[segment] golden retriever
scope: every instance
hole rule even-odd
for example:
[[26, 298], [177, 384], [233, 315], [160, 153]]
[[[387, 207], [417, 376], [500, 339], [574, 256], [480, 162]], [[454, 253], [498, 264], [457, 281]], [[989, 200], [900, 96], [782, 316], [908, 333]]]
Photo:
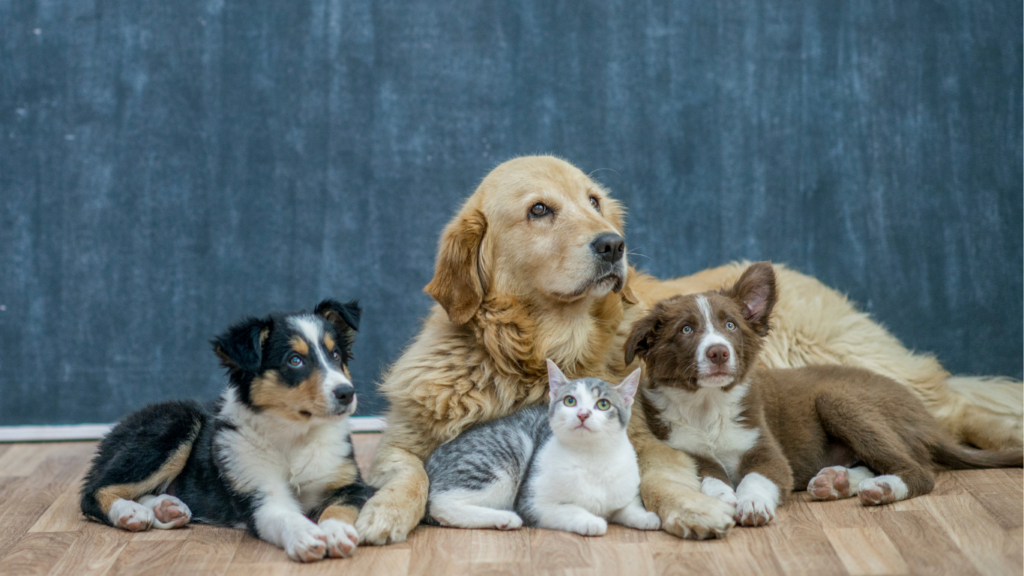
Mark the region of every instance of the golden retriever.
[[[429, 486], [423, 462], [435, 448], [474, 423], [497, 418], [531, 404], [543, 402], [547, 391], [545, 358], [552, 358], [570, 377], [593, 376], [616, 382], [634, 368], [624, 363], [623, 344], [633, 322], [643, 316], [654, 302], [673, 295], [705, 291], [733, 284], [746, 266], [738, 263], [663, 282], [631, 270], [623, 243], [623, 208], [600, 186], [573, 165], [552, 156], [521, 157], [504, 163], [490, 172], [442, 233], [434, 278], [425, 289], [437, 302], [416, 339], [384, 376], [380, 389], [390, 403], [387, 427], [374, 459], [369, 481], [380, 490], [365, 506], [356, 524], [361, 541], [374, 544], [403, 541], [423, 516]], [[766, 340], [761, 360], [772, 368], [813, 364], [843, 364], [868, 368], [909, 386], [956, 437], [985, 448], [1021, 445], [1021, 383], [1004, 380], [981, 385], [979, 379], [952, 379], [933, 357], [913, 353], [835, 291], [806, 276], [777, 265], [779, 296], [775, 314], [775, 330]], [[691, 458], [659, 442], [648, 430], [639, 409], [629, 427], [641, 468], [641, 494], [646, 507], [660, 515], [665, 530], [680, 537], [704, 538], [724, 535], [733, 524], [731, 509], [721, 501], [702, 495]]]

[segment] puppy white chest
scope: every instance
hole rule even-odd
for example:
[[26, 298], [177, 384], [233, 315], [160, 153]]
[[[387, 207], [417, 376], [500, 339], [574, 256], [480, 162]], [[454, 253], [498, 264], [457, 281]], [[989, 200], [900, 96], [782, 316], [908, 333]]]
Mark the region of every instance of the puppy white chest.
[[672, 428], [666, 443], [675, 449], [702, 456], [720, 463], [734, 483], [738, 481], [736, 474], [742, 456], [754, 446], [760, 435], [759, 430], [743, 427], [742, 402], [749, 389], [749, 383], [744, 382], [726, 393], [717, 388], [701, 389], [695, 392], [665, 388], [660, 388], [644, 391], [648, 398], [661, 413], [661, 419]]
[[313, 427], [267, 420], [243, 410], [232, 414], [235, 430], [221, 433], [215, 441], [224, 470], [235, 489], [243, 493], [265, 493], [278, 491], [276, 486], [284, 487], [306, 510], [316, 505], [327, 486], [337, 480], [339, 471], [351, 454], [351, 446], [347, 443], [348, 426], [346, 421]]

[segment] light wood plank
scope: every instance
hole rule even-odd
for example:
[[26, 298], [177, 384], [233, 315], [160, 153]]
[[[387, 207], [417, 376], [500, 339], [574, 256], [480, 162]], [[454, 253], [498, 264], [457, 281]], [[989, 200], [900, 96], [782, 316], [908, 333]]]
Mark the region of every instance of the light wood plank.
[[95, 523], [87, 523], [81, 531], [75, 533], [75, 540], [64, 552], [59, 560], [49, 572], [49, 576], [98, 576], [108, 573], [121, 552], [131, 540], [131, 533]]
[[30, 534], [21, 539], [9, 552], [0, 559], [0, 569], [5, 576], [45, 576], [60, 559], [64, 551], [75, 539], [75, 534], [57, 533], [49, 534]]
[[896, 575], [909, 573], [908, 566], [886, 534], [881, 528], [865, 528], [824, 528], [824, 532], [834, 548], [847, 572], [852, 576], [861, 576], [891, 574]]
[[880, 525], [906, 563], [912, 574], [955, 574], [959, 576], [974, 576], [980, 574], [940, 526], [932, 514], [924, 511], [914, 511], [904, 512], [892, 510], [884, 506], [876, 508]]

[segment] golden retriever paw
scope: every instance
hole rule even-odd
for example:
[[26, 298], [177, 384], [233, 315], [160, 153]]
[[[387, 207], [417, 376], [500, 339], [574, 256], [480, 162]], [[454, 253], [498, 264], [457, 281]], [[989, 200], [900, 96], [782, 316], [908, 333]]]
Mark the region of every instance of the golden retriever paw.
[[422, 507], [418, 510], [411, 510], [407, 499], [404, 507], [396, 503], [383, 492], [379, 492], [363, 506], [356, 523], [356, 530], [362, 543], [373, 545], [382, 545], [402, 542], [406, 540], [408, 535], [416, 526], [422, 518]]
[[721, 500], [701, 494], [692, 494], [661, 506], [659, 512], [662, 522], [662, 529], [678, 537], [698, 540], [724, 537], [735, 524], [734, 517], [735, 507]]

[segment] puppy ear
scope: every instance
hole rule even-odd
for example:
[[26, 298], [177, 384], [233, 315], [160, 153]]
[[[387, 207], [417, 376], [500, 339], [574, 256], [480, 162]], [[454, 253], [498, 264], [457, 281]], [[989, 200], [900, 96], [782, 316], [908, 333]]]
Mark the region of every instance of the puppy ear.
[[356, 300], [351, 301], [343, 304], [331, 299], [326, 299], [318, 304], [315, 309], [314, 313], [323, 317], [334, 326], [337, 333], [347, 338], [350, 344], [354, 338], [354, 332], [358, 330], [361, 314], [361, 309]]
[[758, 262], [748, 267], [727, 294], [741, 304], [744, 317], [759, 335], [766, 336], [769, 330], [769, 318], [777, 299], [776, 284], [776, 279], [773, 268], [770, 262]]
[[632, 404], [639, 384], [641, 373], [641, 369], [637, 368], [622, 382], [615, 387], [624, 400], [627, 406]]
[[269, 318], [259, 319], [251, 317], [234, 325], [225, 332], [211, 341], [215, 354], [219, 357], [221, 364], [233, 374], [240, 373], [256, 373], [261, 366], [263, 345], [273, 328], [273, 320]]
[[634, 323], [629, 336], [624, 346], [625, 362], [628, 367], [633, 361], [634, 357], [638, 356], [643, 360], [654, 343], [657, 329], [659, 328], [661, 321], [661, 316], [660, 307], [656, 305], [655, 309], [642, 319]]
[[570, 381], [567, 378], [553, 361], [549, 359], [546, 360], [549, 382], [549, 395], [552, 400], [557, 397], [560, 389]]
[[472, 209], [459, 216], [447, 225], [441, 237], [434, 277], [424, 290], [446, 310], [451, 321], [460, 325], [469, 321], [475, 314], [483, 301], [484, 289], [479, 268], [479, 251], [487, 226], [483, 213], [476, 209]]

